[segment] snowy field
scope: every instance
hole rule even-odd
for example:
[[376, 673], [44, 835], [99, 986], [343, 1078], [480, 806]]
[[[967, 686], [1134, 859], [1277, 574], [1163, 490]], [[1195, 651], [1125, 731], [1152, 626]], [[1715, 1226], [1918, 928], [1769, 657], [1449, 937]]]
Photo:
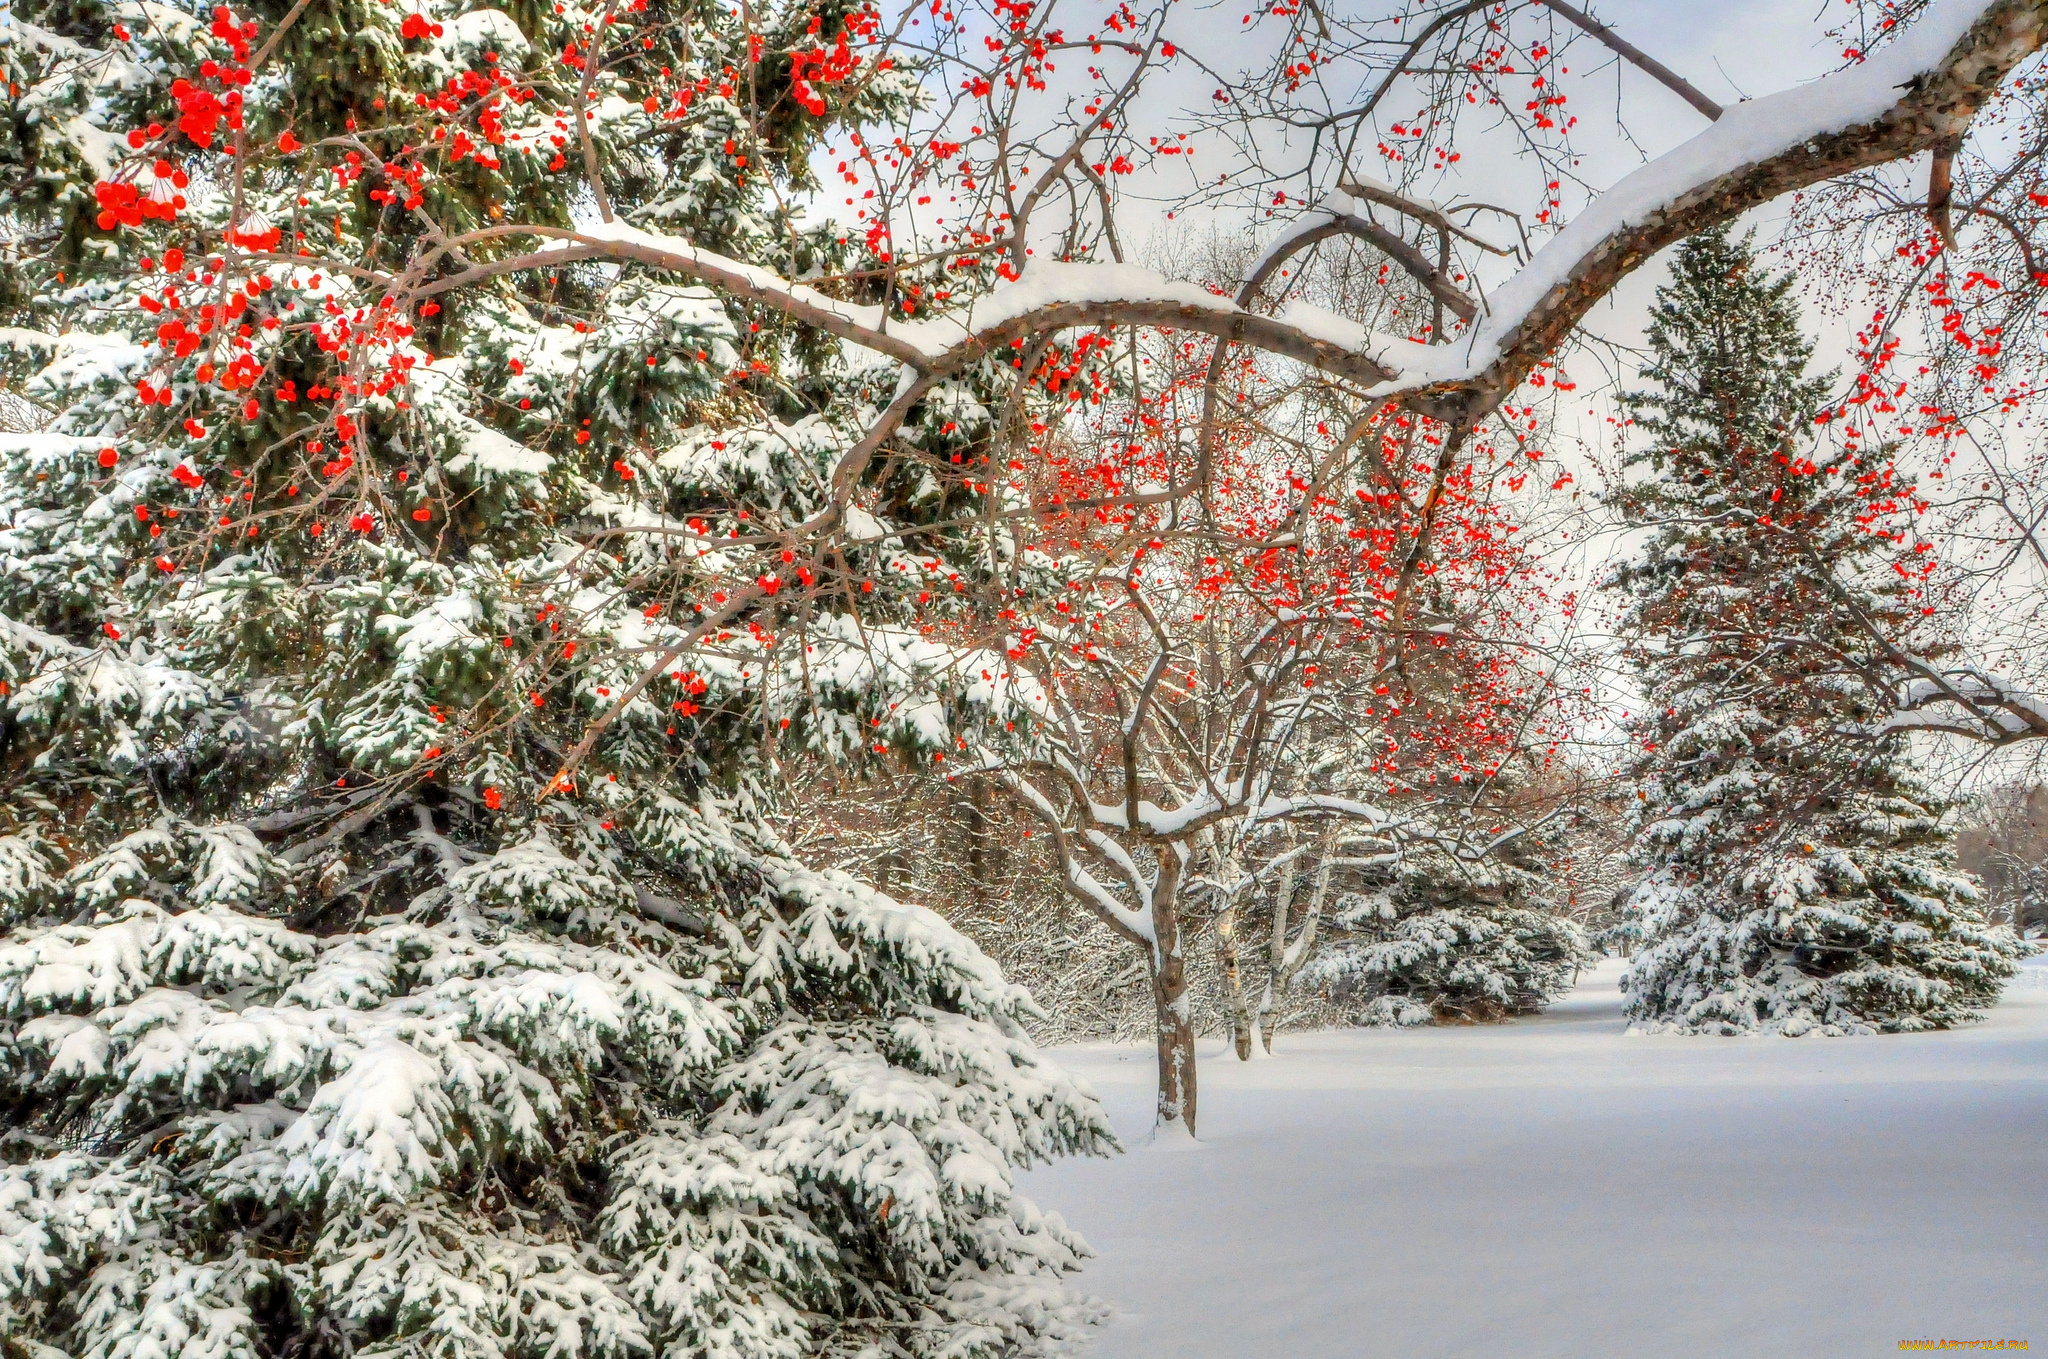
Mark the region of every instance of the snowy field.
[[1201, 1063], [1200, 1146], [1146, 1147], [1154, 1076], [1150, 1049], [1104, 1044], [1060, 1049], [1059, 1057], [1096, 1086], [1131, 1151], [1115, 1160], [1065, 1163], [1031, 1173], [1027, 1191], [1082, 1230], [1099, 1253], [1080, 1283], [1118, 1311], [1093, 1348], [1093, 1359], [1300, 1359], [1330, 1356], [1557, 1356], [1562, 1359], [1794, 1355], [1814, 1359], [1897, 1353], [1899, 1339], [2024, 1339], [2048, 1349], [2048, 960], [2032, 962], [1985, 1024], [1964, 1032], [1860, 1039], [1624, 1038], [1614, 960], [1545, 1016], [1506, 1027], [1281, 1035], [1275, 1059], [1245, 1066], [1208, 1043]]

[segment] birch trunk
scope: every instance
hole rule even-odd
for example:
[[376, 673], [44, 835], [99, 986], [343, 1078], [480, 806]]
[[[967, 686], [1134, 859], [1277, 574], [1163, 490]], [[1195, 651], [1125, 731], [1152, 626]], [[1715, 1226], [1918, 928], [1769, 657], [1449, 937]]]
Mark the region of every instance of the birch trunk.
[[1224, 844], [1221, 849], [1212, 841], [1210, 846], [1223, 904], [1217, 919], [1218, 951], [1229, 1009], [1233, 1046], [1239, 1061], [1251, 1060], [1254, 1049], [1251, 1009], [1246, 993], [1240, 956], [1237, 901], [1241, 879], [1239, 862], [1231, 848], [1232, 838], [1227, 835], [1217, 837]]
[[1254, 1012], [1252, 1022], [1255, 1042], [1270, 1056], [1273, 1032], [1265, 1023], [1276, 1002], [1276, 986], [1284, 964], [1287, 934], [1296, 874], [1296, 861], [1291, 859], [1284, 866], [1276, 894], [1267, 972], [1259, 1003]]
[[1254, 1023], [1243, 980], [1237, 935], [1237, 912], [1234, 900], [1218, 918], [1218, 948], [1230, 1009], [1234, 1048], [1239, 1060], [1251, 1060], [1254, 1049]]
[[[1330, 884], [1335, 846], [1334, 836], [1326, 832], [1318, 849], [1319, 861], [1310, 903], [1297, 938], [1290, 943], [1285, 940], [1285, 929], [1294, 876], [1292, 863], [1288, 867], [1281, 898], [1277, 905], [1274, 932], [1270, 956], [1271, 969], [1267, 986], [1269, 995], [1276, 995], [1273, 1004], [1290, 994], [1294, 980], [1312, 953]], [[1269, 1054], [1273, 1033], [1277, 1026], [1276, 1021], [1266, 1027], [1264, 1037]]]

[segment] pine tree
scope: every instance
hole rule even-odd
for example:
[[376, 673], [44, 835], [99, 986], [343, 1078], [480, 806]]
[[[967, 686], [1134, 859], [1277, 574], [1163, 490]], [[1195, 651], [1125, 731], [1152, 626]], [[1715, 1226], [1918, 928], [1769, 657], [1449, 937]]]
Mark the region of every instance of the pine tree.
[[[1037, 1055], [1021, 1026], [1031, 999], [933, 914], [798, 862], [761, 816], [771, 737], [824, 750], [942, 743], [978, 720], [1011, 720], [990, 684], [962, 688], [915, 630], [801, 622], [769, 602], [691, 641], [757, 556], [717, 542], [790, 522], [896, 375], [653, 270], [560, 260], [466, 284], [461, 257], [434, 265], [449, 286], [403, 315], [380, 301], [377, 270], [469, 225], [585, 221], [576, 108], [587, 75], [592, 153], [617, 211], [791, 275], [845, 258], [842, 238], [785, 208], [821, 135], [913, 96], [904, 73], [854, 69], [868, 10], [767, 6], [377, 4], [347, 0], [229, 9], [58, 0], [15, 5], [0, 56], [19, 91], [0, 137], [8, 381], [49, 415], [39, 432], [0, 436], [0, 1056], [9, 1152], [0, 1173], [0, 1334], [33, 1353], [489, 1357], [992, 1355], [1053, 1345], [1089, 1314], [1060, 1288], [1087, 1248], [1014, 1189], [1015, 1168], [1114, 1145], [1095, 1101]], [[981, 430], [957, 401], [914, 420], [940, 450]], [[942, 513], [888, 474], [875, 503]], [[880, 548], [848, 548], [856, 569], [878, 572]], [[652, 655], [674, 668], [636, 689]]]
[[1627, 603], [1620, 630], [1646, 704], [1636, 724], [1637, 856], [1647, 874], [1628, 903], [1638, 948], [1624, 984], [1636, 1025], [1699, 1032], [1845, 1033], [1940, 1028], [1974, 1019], [1995, 999], [2020, 947], [2007, 930], [1986, 926], [1975, 884], [1959, 870], [1940, 808], [1893, 741], [1869, 736], [1882, 714], [1865, 677], [1882, 674], [1886, 656], [1872, 630], [1901, 634], [1915, 618], [1918, 571], [1894, 570], [1887, 516], [1911, 491], [1880, 454], [1820, 446], [1811, 435], [1830, 380], [1805, 374], [1812, 347], [1800, 334], [1790, 276], [1768, 277], [1745, 242], [1718, 231], [1680, 247], [1649, 327], [1651, 390], [1633, 398], [1645, 450], [1629, 459], [1649, 476], [1619, 497], [1628, 522], [1648, 530], [1649, 545], [1615, 580]]

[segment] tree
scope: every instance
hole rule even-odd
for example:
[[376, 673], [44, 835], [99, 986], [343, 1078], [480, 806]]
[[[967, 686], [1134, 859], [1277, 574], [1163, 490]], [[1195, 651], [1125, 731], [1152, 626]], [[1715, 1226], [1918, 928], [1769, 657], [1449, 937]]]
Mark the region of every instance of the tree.
[[[762, 821], [779, 613], [734, 613], [731, 540], [807, 490], [828, 432], [761, 450], [755, 428], [818, 430], [870, 380], [821, 341], [762, 334], [748, 308], [653, 269], [546, 256], [507, 270], [492, 222], [572, 223], [584, 193], [793, 273], [838, 256], [834, 233], [798, 225], [783, 193], [806, 176], [825, 84], [848, 119], [906, 97], [901, 78], [852, 61], [868, 12], [562, 5], [493, 10], [300, 3], [283, 14], [21, 5], [2, 53], [25, 96], [11, 106], [6, 221], [27, 262], [10, 274], [8, 357], [45, 427], [0, 437], [0, 979], [8, 1127], [0, 1320], [13, 1344], [55, 1352], [486, 1356], [1005, 1354], [1055, 1345], [1089, 1315], [1059, 1284], [1087, 1248], [1015, 1190], [1013, 1171], [1043, 1158], [1114, 1146], [1104, 1115], [1024, 1037], [1030, 999], [932, 914], [798, 862]], [[900, 673], [868, 670], [817, 698], [797, 736], [836, 740]], [[754, 569], [750, 599], [774, 602], [781, 580]]]
[[1592, 958], [1573, 923], [1535, 904], [1538, 879], [1525, 854], [1495, 855], [1474, 863], [1427, 851], [1372, 871], [1365, 889], [1341, 896], [1330, 922], [1339, 933], [1309, 967], [1307, 980], [1335, 988], [1351, 1005], [1364, 1001], [1364, 1022], [1409, 1026], [1433, 1021], [1484, 1022], [1537, 1013], [1569, 988]]
[[1060, 880], [1072, 897], [1139, 953], [1152, 996], [1159, 1075], [1157, 1123], [1164, 1132], [1196, 1130], [1197, 1092], [1189, 966], [1196, 908], [1211, 894], [1218, 914], [1229, 914], [1246, 873], [1241, 854], [1258, 823], [1318, 819], [1354, 822], [1362, 832], [1395, 838], [1427, 831], [1358, 798], [1304, 787], [1294, 774], [1309, 754], [1297, 741], [1321, 679], [1340, 685], [1348, 657], [1342, 620], [1274, 609], [1263, 620], [1251, 617], [1259, 590], [1234, 603], [1185, 588], [1190, 577], [1219, 581], [1230, 572], [1193, 563], [1186, 575], [1168, 565], [1164, 553], [1143, 552], [1075, 585], [1014, 660], [1043, 695], [1043, 713], [1028, 742], [987, 748], [979, 761], [1050, 835]]
[[[1504, 429], [1476, 445], [1493, 457], [1447, 486], [1437, 512], [1456, 526], [1411, 602], [1410, 627], [1393, 630], [1412, 504], [1399, 488], [1424, 479], [1444, 429], [1427, 421], [1390, 421], [1365, 445], [1332, 431], [1319, 386], [1240, 366], [1232, 375], [1232, 419], [1207, 426], [1202, 402], [1179, 403], [1209, 365], [1196, 345], [1177, 343], [1143, 356], [1188, 377], [1153, 396], [1103, 402], [1102, 412], [1049, 438], [1031, 553], [1058, 588], [1007, 599], [1019, 630], [1008, 671], [1028, 680], [1035, 721], [981, 744], [969, 769], [990, 772], [1051, 837], [1060, 882], [1142, 959], [1155, 1013], [1161, 1131], [1193, 1130], [1198, 1101], [1190, 982], [1196, 935], [1214, 924], [1234, 1045], [1242, 1058], [1262, 1050], [1270, 998], [1246, 987], [1239, 928], [1294, 854], [1284, 828], [1322, 822], [1359, 855], [1438, 841], [1448, 856], [1484, 855], [1499, 833], [1472, 841], [1436, 818], [1493, 779], [1538, 733], [1544, 685], [1527, 685], [1504, 645], [1534, 612], [1533, 569], [1494, 483], [1527, 475], [1497, 447], [1516, 445]], [[1129, 488], [1205, 482], [1201, 496], [1152, 499]], [[1306, 961], [1281, 943], [1273, 990]], [[1297, 927], [1296, 944], [1313, 944], [1313, 919]]]
[[[1318, 895], [1333, 895], [1325, 944], [1308, 964], [1302, 980], [1329, 989], [1362, 1022], [1405, 1026], [1433, 1022], [1491, 1022], [1536, 1013], [1566, 991], [1593, 957], [1576, 925], [1545, 899], [1545, 881], [1563, 868], [1567, 855], [1563, 829], [1574, 809], [1572, 784], [1547, 776], [1528, 746], [1509, 750], [1489, 776], [1465, 779], [1460, 796], [1435, 798], [1416, 809], [1436, 827], [1438, 839], [1398, 854], [1362, 857], [1331, 853], [1319, 865]], [[1459, 743], [1441, 742], [1438, 757], [1446, 771], [1467, 753], [1469, 732], [1459, 731]], [[1442, 670], [1470, 669], [1470, 657], [1439, 660]], [[1427, 728], [1405, 732], [1409, 745], [1421, 744]]]
[[[71, 269], [142, 224], [199, 211], [223, 248], [211, 303], [187, 287], [153, 299], [164, 323], [198, 334], [273, 247], [348, 285], [346, 345], [356, 394], [410, 372], [393, 345], [455, 321], [454, 296], [490, 283], [599, 261], [643, 265], [699, 281], [744, 304], [749, 381], [765, 387], [769, 348], [831, 336], [874, 357], [862, 401], [845, 406], [812, 513], [740, 539], [747, 560], [708, 625], [744, 618], [786, 576], [820, 578], [860, 533], [872, 463], [905, 454], [934, 397], [967, 378], [1011, 380], [1026, 364], [1002, 355], [1067, 329], [1170, 326], [1283, 355], [1369, 392], [1364, 420], [1436, 417], [1449, 429], [1419, 496], [1395, 612], [1403, 615], [1426, 561], [1442, 493], [1475, 433], [1572, 334], [1592, 304], [1659, 248], [1792, 189], [1955, 144], [2045, 33], [2041, 0], [1949, 0], [1901, 25], [1891, 13], [1846, 69], [1810, 87], [1727, 109], [1565, 0], [1423, 5], [1395, 21], [1364, 11], [1313, 42], [1289, 9], [1284, 59], [1218, 90], [1216, 124], [1262, 172], [1220, 177], [1218, 190], [1301, 213], [1253, 272], [1262, 278], [1333, 234], [1367, 240], [1432, 300], [1431, 339], [1461, 330], [1457, 359], [1416, 351], [1412, 329], [1364, 333], [1307, 309], [1264, 315], [1253, 282], [1238, 302], [1122, 266], [1113, 183], [1138, 169], [1188, 166], [1186, 138], [1147, 136], [1131, 115], [1152, 71], [1176, 58], [1165, 5], [1074, 40], [1053, 12], [991, 7], [984, 26], [941, 16], [710, 14], [677, 24], [643, 9], [563, 11], [561, 47], [498, 51], [486, 11], [407, 14], [391, 25], [310, 1], [266, 33], [242, 36], [233, 13], [192, 34], [33, 19], [6, 52], [11, 85], [42, 92], [10, 118], [3, 147], [17, 206], [42, 215], [22, 258]], [[1556, 227], [1573, 150], [1562, 82], [1572, 43], [1589, 43], [1655, 78], [1714, 125], [1588, 203], [1570, 232], [1508, 250], [1469, 227], [1477, 202], [1442, 209], [1376, 181], [1353, 154], [1375, 138], [1418, 139], [1393, 157], [1407, 175], [1449, 168], [1467, 105], [1501, 115], [1534, 174], [1524, 233]], [[853, 224], [800, 230], [741, 201], [770, 180], [819, 197], [810, 152], [862, 195]], [[271, 60], [320, 81], [287, 116], [320, 122], [247, 136], [244, 99]], [[1272, 120], [1316, 125], [1308, 158], [1270, 171], [1259, 150]], [[231, 366], [229, 412], [283, 390], [267, 367]], [[199, 452], [234, 456], [242, 432], [181, 408]], [[1480, 305], [1466, 249], [1523, 265]], [[333, 228], [340, 191], [377, 197], [382, 225]], [[594, 719], [608, 725], [676, 659], [663, 652]], [[1390, 96], [1412, 82], [1434, 113], [1381, 131]], [[567, 412], [569, 433], [633, 425], [633, 406]], [[1346, 66], [1373, 92], [1360, 104], [1297, 115], [1303, 102], [1333, 104]], [[1087, 103], [1048, 75], [1087, 47]], [[325, 421], [338, 448], [359, 397], [346, 390]], [[380, 108], [391, 72], [433, 84]], [[698, 350], [681, 343], [655, 377], [681, 379]], [[1511, 72], [1543, 92], [1525, 107], [1502, 84]], [[1295, 63], [1296, 38], [1318, 51], [1305, 74]]]
[[1639, 1025], [1725, 1032], [1836, 1033], [1945, 1027], [1977, 1017], [2010, 975], [2019, 948], [2008, 930], [1986, 926], [1975, 884], [1958, 870], [1939, 804], [1916, 782], [1896, 738], [1867, 735], [1884, 708], [1886, 653], [1872, 635], [1906, 633], [1918, 607], [1913, 552], [1897, 552], [1893, 501], [1911, 496], [1885, 465], [1872, 472], [1852, 446], [1826, 447], [1811, 435], [1829, 380], [1805, 375], [1812, 346], [1800, 336], [1791, 278], [1764, 275], [1746, 241], [1717, 230], [1685, 243], [1653, 311], [1645, 376], [1656, 385], [1634, 399], [1645, 448], [1628, 459], [1650, 476], [1620, 496], [1627, 520], [1649, 530], [1649, 546], [1616, 580], [1626, 602], [1621, 632], [1645, 696], [1637, 737], [1638, 852], [1648, 873], [1630, 903], [1641, 943], [1625, 982], [1630, 1018]]
[[[1242, 854], [1260, 823], [1329, 818], [1353, 822], [1365, 833], [1397, 837], [1416, 830], [1345, 788], [1310, 787], [1300, 772], [1313, 757], [1305, 737], [1317, 707], [1341, 712], [1342, 696], [1370, 687], [1377, 642], [1363, 626], [1380, 590], [1387, 545], [1365, 529], [1360, 500], [1342, 505], [1336, 490], [1303, 482], [1278, 457], [1265, 466], [1258, 450], [1233, 449], [1209, 506], [1225, 516], [1210, 526], [1182, 526], [1177, 507], [1118, 502], [1090, 513], [1047, 502], [1045, 552], [1061, 557], [1066, 589], [1039, 602], [1010, 660], [1031, 684], [1040, 717], [1021, 738], [983, 746], [973, 767], [989, 771], [1050, 836], [1062, 885], [1143, 959], [1156, 1022], [1160, 1129], [1193, 1133], [1198, 1109], [1189, 968], [1195, 909], [1209, 895], [1226, 915], [1246, 873]], [[1181, 472], [1183, 426], [1160, 417], [1138, 441], [1113, 417], [1106, 446], [1054, 461], [1118, 482], [1174, 480]], [[1277, 522], [1290, 527], [1290, 547], [1270, 546]]]
[[[1337, 845], [1336, 825], [1326, 825], [1312, 844], [1289, 845], [1268, 860], [1268, 871], [1277, 870], [1268, 922], [1264, 977], [1255, 1001], [1246, 998], [1241, 983], [1234, 990], [1233, 1018], [1240, 1055], [1249, 1059], [1271, 1054], [1274, 1037], [1282, 1021], [1279, 1006], [1293, 997], [1296, 984], [1314, 956], [1329, 897]], [[1294, 917], [1298, 885], [1302, 880], [1301, 861], [1313, 852], [1314, 856], [1307, 897], [1298, 921]]]
[[2030, 935], [2048, 925], [2048, 790], [2037, 784], [2012, 784], [1997, 786], [1973, 798], [1965, 810], [1964, 823], [1956, 841], [1960, 860], [1982, 880], [1994, 919], [2001, 915], [2016, 929]]

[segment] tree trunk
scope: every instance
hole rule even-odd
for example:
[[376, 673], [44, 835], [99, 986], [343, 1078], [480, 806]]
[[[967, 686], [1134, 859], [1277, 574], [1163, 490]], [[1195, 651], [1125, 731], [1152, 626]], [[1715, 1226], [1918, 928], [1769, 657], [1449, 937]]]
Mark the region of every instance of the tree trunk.
[[893, 846], [876, 858], [872, 871], [876, 886], [885, 894], [899, 897], [907, 893], [911, 879], [910, 863], [900, 850]]
[[1256, 1039], [1270, 1056], [1272, 1044], [1272, 1031], [1265, 1021], [1276, 1003], [1276, 985], [1285, 965], [1286, 940], [1298, 861], [1290, 859], [1284, 866], [1276, 894], [1266, 982], [1252, 1020]]
[[967, 827], [967, 872], [977, 904], [990, 900], [990, 887], [993, 876], [991, 859], [990, 800], [989, 785], [985, 779], [976, 778], [971, 781], [961, 807]]
[[1210, 855], [1221, 907], [1216, 919], [1217, 954], [1224, 984], [1234, 1050], [1240, 1061], [1250, 1061], [1257, 1050], [1254, 1019], [1246, 991], [1240, 952], [1238, 899], [1241, 882], [1241, 867], [1234, 852], [1235, 836], [1228, 828], [1222, 834], [1206, 833], [1202, 842]]
[[1218, 918], [1218, 951], [1230, 1008], [1234, 1047], [1240, 1061], [1250, 1061], [1254, 1048], [1254, 1023], [1243, 980], [1237, 935], [1237, 912], [1234, 901]]
[[1151, 975], [1157, 1029], [1158, 1097], [1155, 1132], [1183, 1129], [1191, 1137], [1195, 1135], [1197, 1100], [1195, 1049], [1178, 910], [1178, 890], [1184, 865], [1184, 849], [1169, 844], [1158, 850], [1159, 870], [1151, 904], [1155, 939]]
[[[1333, 832], [1325, 830], [1319, 845], [1319, 862], [1310, 904], [1297, 937], [1292, 943], [1285, 942], [1284, 925], [1287, 906], [1285, 899], [1276, 911], [1276, 928], [1271, 957], [1272, 969], [1267, 991], [1283, 998], [1291, 993], [1294, 980], [1312, 953], [1330, 884], [1336, 840]], [[1269, 1051], [1277, 1020], [1266, 1028], [1265, 1039]], [[1286, 894], [1292, 896], [1291, 864]]]

